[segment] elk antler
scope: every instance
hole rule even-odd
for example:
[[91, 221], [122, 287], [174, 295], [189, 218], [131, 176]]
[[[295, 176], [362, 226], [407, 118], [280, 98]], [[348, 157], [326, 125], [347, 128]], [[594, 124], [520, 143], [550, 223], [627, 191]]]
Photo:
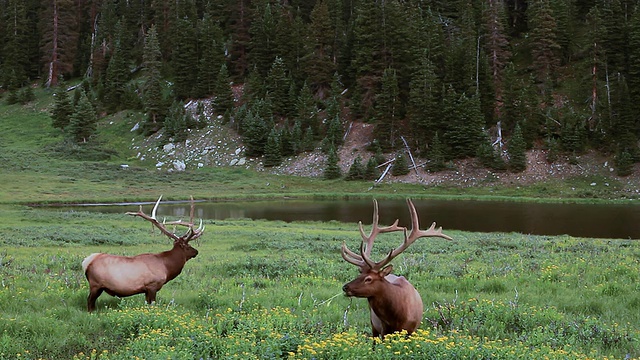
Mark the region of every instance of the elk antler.
[[[390, 226], [380, 228], [378, 225], [378, 208], [377, 201], [374, 199], [374, 212], [372, 229], [368, 237], [365, 235], [361, 221], [359, 227], [363, 241], [361, 244], [360, 254], [355, 253], [347, 248], [345, 242], [342, 246], [342, 257], [348, 262], [362, 268], [367, 267], [374, 270], [380, 270], [401, 253], [420, 237], [440, 237], [452, 241], [451, 237], [442, 233], [442, 228], [435, 229], [436, 224], [434, 221], [428, 230], [420, 230], [418, 215], [414, 205], [410, 199], [406, 199], [410, 211], [412, 226], [411, 232], [407, 235], [407, 228], [398, 226], [398, 219]], [[375, 262], [370, 259], [371, 250], [376, 236], [380, 233], [390, 232], [404, 230], [404, 242], [397, 248], [390, 251], [386, 258], [379, 262]]]
[[[200, 223], [198, 228], [194, 230], [193, 218], [194, 216], [194, 201], [192, 196], [191, 199], [190, 222], [187, 222], [180, 220], [167, 223], [160, 223], [156, 217], [156, 212], [162, 198], [162, 194], [155, 204], [153, 208], [151, 216], [144, 213], [141, 204], [138, 212], [127, 212], [126, 215], [139, 216], [151, 222], [155, 226], [164, 234], [174, 240], [174, 242], [179, 241], [188, 242], [201, 236], [205, 228], [203, 225], [202, 219], [200, 219]], [[165, 224], [185, 226], [188, 227], [188, 231], [183, 236], [179, 236], [165, 228]]]

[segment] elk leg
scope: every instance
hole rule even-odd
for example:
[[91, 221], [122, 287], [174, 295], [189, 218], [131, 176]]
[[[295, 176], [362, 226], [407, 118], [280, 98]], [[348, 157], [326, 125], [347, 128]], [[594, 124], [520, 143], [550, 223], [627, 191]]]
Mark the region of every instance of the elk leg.
[[92, 312], [95, 310], [96, 306], [96, 301], [98, 297], [102, 294], [103, 290], [102, 288], [99, 288], [95, 289], [90, 289], [90, 292], [87, 300], [87, 304], [88, 312]]
[[146, 300], [147, 304], [151, 305], [152, 304], [156, 301], [156, 290], [147, 290], [145, 293]]

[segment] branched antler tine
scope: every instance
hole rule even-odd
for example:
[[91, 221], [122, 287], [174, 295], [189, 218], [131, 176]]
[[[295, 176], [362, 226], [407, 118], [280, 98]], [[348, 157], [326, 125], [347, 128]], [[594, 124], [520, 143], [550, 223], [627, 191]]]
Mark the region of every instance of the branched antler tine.
[[412, 227], [411, 231], [408, 235], [406, 228], [404, 232], [404, 241], [399, 247], [391, 251], [384, 260], [376, 264], [377, 266], [382, 267], [389, 263], [390, 261], [401, 253], [420, 237], [440, 237], [448, 240], [452, 240], [451, 237], [442, 233], [442, 228], [435, 229], [436, 224], [434, 221], [428, 230], [420, 230], [419, 220], [417, 212], [414, 205], [410, 199], [407, 199], [407, 203], [410, 211]]
[[341, 254], [344, 260], [352, 264], [361, 267], [365, 265], [364, 261], [361, 256], [360, 256], [354, 252], [348, 249], [345, 242], [343, 242], [341, 252]]
[[138, 212], [128, 212], [125, 214], [129, 215], [142, 217], [144, 219], [149, 221], [162, 232], [162, 233], [171, 238], [175, 241], [179, 240], [178, 236], [166, 229], [165, 224], [160, 222], [156, 219], [156, 215], [157, 209], [161, 200], [162, 196], [160, 197], [154, 206], [152, 211], [152, 215], [150, 216], [144, 213], [142, 209], [142, 205], [141, 204]]
[[[153, 208], [151, 218], [155, 220], [156, 218], [157, 209], [159, 205], [162, 198], [162, 195], [160, 195], [160, 196]], [[163, 222], [164, 224], [164, 219]]]

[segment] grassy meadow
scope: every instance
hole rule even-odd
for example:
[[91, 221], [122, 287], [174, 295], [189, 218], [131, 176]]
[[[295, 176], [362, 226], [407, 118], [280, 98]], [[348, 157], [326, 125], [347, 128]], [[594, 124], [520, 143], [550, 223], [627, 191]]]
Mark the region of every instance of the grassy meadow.
[[[614, 179], [593, 177], [546, 182], [530, 186], [457, 188], [391, 183], [370, 188], [370, 183], [277, 176], [238, 168], [207, 168], [179, 173], [158, 172], [153, 165], [137, 160], [131, 146], [130, 130], [142, 114], [122, 113], [105, 118], [99, 123], [100, 134], [92, 146], [78, 147], [64, 142], [63, 134], [50, 127], [51, 92], [36, 89], [37, 100], [24, 106], [0, 104], [0, 359], [410, 359], [480, 358], [485, 359], [609, 359], [640, 358], [640, 243], [630, 240], [534, 236], [512, 233], [474, 233], [444, 230], [456, 240], [420, 239], [393, 262], [396, 273], [407, 277], [420, 292], [426, 309], [420, 330], [409, 338], [399, 333], [372, 347], [366, 299], [344, 298], [340, 287], [358, 274], [356, 268], [342, 260], [339, 250], [343, 241], [356, 250], [360, 240], [357, 224], [312, 222], [290, 223], [246, 220], [208, 221], [206, 232], [196, 245], [201, 254], [186, 264], [183, 273], [159, 291], [157, 305], [146, 306], [143, 294], [119, 300], [104, 294], [98, 299], [98, 312], [89, 315], [86, 310], [87, 287], [80, 261], [94, 251], [129, 255], [167, 250], [171, 245], [166, 237], [151, 233], [148, 222], [122, 214], [53, 211], [27, 205], [88, 202], [151, 201], [163, 194], [165, 199], [263, 199], [287, 197], [360, 197], [465, 198], [528, 201], [608, 201], [625, 198], [624, 185]], [[401, 241], [401, 234], [381, 234], [374, 250], [379, 257]]]
[[[157, 232], [152, 234], [148, 222], [124, 215], [14, 208], [1, 212], [0, 233], [0, 359], [201, 359], [356, 359], [490, 358], [497, 359], [571, 359], [640, 357], [640, 287], [638, 267], [640, 244], [636, 241], [533, 236], [519, 234], [448, 232], [456, 240], [420, 239], [394, 261], [395, 273], [405, 275], [420, 292], [426, 309], [420, 331], [408, 338], [400, 334], [388, 337], [373, 351], [366, 300], [343, 297], [340, 286], [356, 276], [357, 269], [340, 258], [339, 249], [344, 240], [353, 249], [359, 245], [360, 237], [355, 224], [310, 222], [296, 223], [243, 220], [209, 221], [197, 247], [201, 254], [187, 263], [182, 274], [159, 291], [157, 305], [146, 306], [143, 294], [119, 300], [104, 293], [98, 300], [98, 310], [92, 314], [85, 312], [88, 287], [80, 266], [83, 258], [94, 251], [127, 254], [162, 251], [170, 247], [168, 239]], [[374, 250], [378, 258], [401, 241], [401, 234], [381, 234]]]

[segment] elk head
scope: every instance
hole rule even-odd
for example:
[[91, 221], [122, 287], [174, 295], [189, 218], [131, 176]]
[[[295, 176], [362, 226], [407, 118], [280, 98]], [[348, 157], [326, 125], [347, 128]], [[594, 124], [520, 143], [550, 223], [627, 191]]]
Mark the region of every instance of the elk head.
[[[360, 221], [359, 228], [362, 239], [359, 254], [352, 251], [343, 243], [341, 254], [344, 260], [359, 267], [360, 275], [355, 279], [343, 286], [343, 290], [347, 296], [367, 298], [369, 303], [373, 336], [384, 335], [397, 331], [405, 330], [410, 334], [419, 326], [422, 318], [423, 305], [419, 294], [415, 289], [404, 277], [391, 274], [393, 268], [390, 262], [420, 237], [437, 237], [452, 240], [448, 235], [443, 234], [441, 228], [435, 229], [435, 221], [428, 230], [420, 230], [418, 215], [412, 202], [409, 198], [407, 202], [411, 216], [412, 229], [409, 233], [405, 227], [398, 226], [398, 219], [391, 226], [379, 227], [378, 205], [375, 199], [372, 229], [367, 236]], [[404, 234], [404, 242], [398, 247], [390, 251], [386, 257], [380, 261], [373, 261], [370, 257], [374, 241], [377, 235], [381, 233], [395, 232], [401, 230]]]

